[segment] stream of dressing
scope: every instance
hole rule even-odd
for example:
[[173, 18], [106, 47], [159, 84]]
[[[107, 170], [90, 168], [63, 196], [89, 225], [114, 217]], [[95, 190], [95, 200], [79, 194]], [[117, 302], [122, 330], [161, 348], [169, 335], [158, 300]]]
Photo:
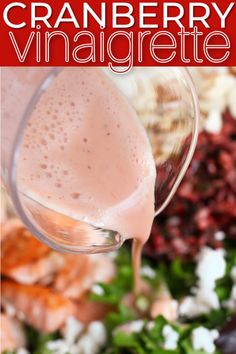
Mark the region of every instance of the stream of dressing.
[[138, 293], [140, 260], [142, 248], [149, 236], [154, 216], [154, 190], [156, 178], [156, 169], [148, 137], [135, 112], [127, 101], [102, 70], [93, 68], [66, 68], [61, 71], [48, 88], [42, 95], [33, 111], [27, 126], [20, 151], [17, 168], [17, 179], [19, 188], [29, 199], [34, 200], [52, 210], [74, 220], [85, 221], [100, 228], [117, 231], [125, 239], [134, 239], [132, 252], [134, 275], [135, 291]]

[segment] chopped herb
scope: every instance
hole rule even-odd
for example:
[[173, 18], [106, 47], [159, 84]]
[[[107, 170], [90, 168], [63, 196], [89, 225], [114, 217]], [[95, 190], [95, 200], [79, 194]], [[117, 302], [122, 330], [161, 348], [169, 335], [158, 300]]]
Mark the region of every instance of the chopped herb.
[[39, 332], [29, 326], [26, 327], [27, 339], [27, 347], [31, 354], [51, 354], [51, 350], [47, 349], [47, 344], [48, 342], [56, 339], [60, 337], [58, 333], [46, 334], [39, 334]]

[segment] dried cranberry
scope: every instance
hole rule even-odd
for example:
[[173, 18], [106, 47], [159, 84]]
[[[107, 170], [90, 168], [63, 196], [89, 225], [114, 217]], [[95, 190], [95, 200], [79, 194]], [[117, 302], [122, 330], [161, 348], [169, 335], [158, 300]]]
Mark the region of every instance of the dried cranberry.
[[167, 208], [158, 216], [154, 222], [150, 239], [145, 250], [152, 257], [164, 256], [172, 260], [177, 256], [187, 259], [194, 256], [204, 244], [216, 248], [222, 246], [222, 241], [215, 238], [215, 233], [220, 230], [224, 232], [226, 236], [236, 242], [236, 119], [231, 116], [227, 110], [223, 116], [223, 128], [219, 134], [210, 134], [204, 131], [200, 134], [196, 151], [191, 164], [182, 183], [173, 199]]

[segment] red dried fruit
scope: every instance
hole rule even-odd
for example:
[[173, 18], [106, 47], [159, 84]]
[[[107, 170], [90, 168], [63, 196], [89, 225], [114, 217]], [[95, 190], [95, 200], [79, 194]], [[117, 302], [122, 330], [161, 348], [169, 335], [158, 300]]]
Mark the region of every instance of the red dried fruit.
[[216, 248], [222, 246], [222, 241], [215, 239], [215, 233], [220, 230], [224, 232], [226, 236], [236, 242], [236, 119], [231, 116], [228, 111], [224, 113], [223, 118], [224, 123], [222, 130], [219, 134], [211, 134], [204, 132], [200, 134], [196, 151], [194, 157], [183, 181], [176, 194], [168, 207], [156, 218], [154, 222], [150, 239], [145, 249], [145, 253], [152, 257], [164, 256], [172, 260], [177, 256], [188, 259], [194, 256], [204, 244]]

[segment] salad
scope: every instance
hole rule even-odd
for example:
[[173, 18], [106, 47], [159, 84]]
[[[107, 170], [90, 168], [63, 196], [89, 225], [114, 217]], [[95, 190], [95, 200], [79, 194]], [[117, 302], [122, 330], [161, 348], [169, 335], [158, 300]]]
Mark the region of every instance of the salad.
[[[143, 293], [135, 299], [132, 294], [133, 278], [130, 255], [130, 250], [125, 248], [116, 253], [111, 255], [116, 268], [116, 274], [110, 283], [98, 282], [93, 284], [89, 293], [88, 300], [102, 304], [109, 309], [102, 320], [93, 320], [87, 324], [73, 316], [66, 317], [64, 328], [56, 332], [45, 334], [41, 333], [31, 326], [25, 326], [27, 350], [5, 351], [5, 353], [60, 354], [86, 353], [93, 354], [97, 353], [110, 354], [143, 354], [148, 353], [178, 354], [235, 353], [235, 318], [232, 319], [236, 306], [235, 290], [236, 286], [236, 250], [232, 248], [232, 244], [226, 241], [224, 250], [220, 249], [214, 250], [208, 247], [203, 248], [194, 261], [187, 262], [178, 258], [171, 262], [161, 261], [157, 263], [144, 258], [141, 270]], [[227, 321], [234, 321], [231, 330], [222, 330]]]

